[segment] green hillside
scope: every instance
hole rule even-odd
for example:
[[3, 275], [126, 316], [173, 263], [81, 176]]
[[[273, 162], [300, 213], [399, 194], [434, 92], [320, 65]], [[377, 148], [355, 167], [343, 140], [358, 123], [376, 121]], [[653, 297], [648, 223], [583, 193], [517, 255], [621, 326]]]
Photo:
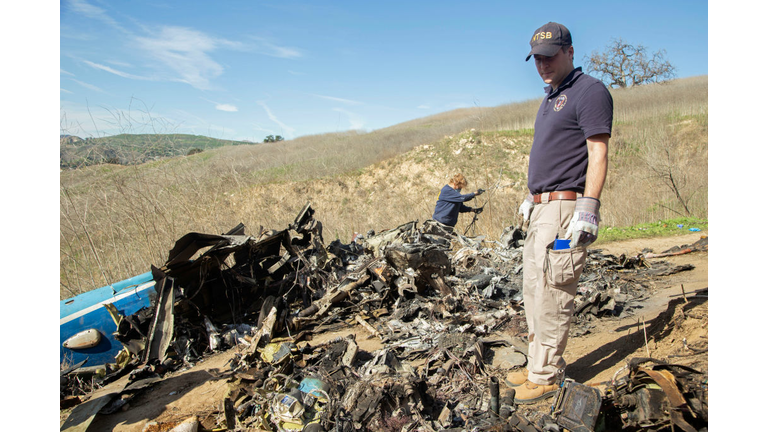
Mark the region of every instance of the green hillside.
[[78, 168], [91, 165], [105, 164], [133, 165], [164, 158], [187, 155], [219, 147], [237, 145], [252, 145], [252, 142], [225, 140], [196, 135], [184, 134], [121, 134], [119, 135], [84, 139], [70, 135], [60, 137], [60, 168]]

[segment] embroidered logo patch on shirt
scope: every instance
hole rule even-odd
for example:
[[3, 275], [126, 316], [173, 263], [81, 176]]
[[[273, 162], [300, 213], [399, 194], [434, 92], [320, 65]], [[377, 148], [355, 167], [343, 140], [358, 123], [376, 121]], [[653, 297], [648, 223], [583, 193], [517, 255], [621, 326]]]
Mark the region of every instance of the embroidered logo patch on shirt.
[[567, 101], [567, 97], [566, 95], [562, 95], [557, 98], [557, 99], [554, 106], [554, 111], [556, 112], [561, 110], [565, 105]]

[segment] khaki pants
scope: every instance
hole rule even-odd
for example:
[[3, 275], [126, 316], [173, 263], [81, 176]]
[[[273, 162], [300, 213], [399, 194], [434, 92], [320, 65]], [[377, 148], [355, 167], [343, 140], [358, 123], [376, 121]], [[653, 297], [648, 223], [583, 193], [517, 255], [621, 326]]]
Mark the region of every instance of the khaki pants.
[[523, 252], [524, 270], [523, 293], [524, 305], [529, 333], [529, 359], [527, 367], [529, 371], [528, 380], [536, 384], [547, 385], [555, 383], [558, 377], [558, 371], [565, 368], [566, 364], [562, 356], [565, 351], [579, 278], [586, 260], [586, 248], [582, 246], [560, 251], [551, 251], [551, 245], [556, 237], [562, 238], [566, 232], [575, 208], [575, 201], [562, 199], [535, 205], [532, 214]]

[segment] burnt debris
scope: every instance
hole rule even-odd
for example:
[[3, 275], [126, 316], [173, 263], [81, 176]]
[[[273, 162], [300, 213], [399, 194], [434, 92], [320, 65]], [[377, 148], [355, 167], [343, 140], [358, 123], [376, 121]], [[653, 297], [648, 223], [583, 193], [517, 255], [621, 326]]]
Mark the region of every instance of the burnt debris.
[[[526, 335], [522, 298], [522, 250], [526, 232], [513, 227], [505, 229], [500, 241], [490, 242], [448, 231], [434, 221], [409, 222], [387, 231], [356, 236], [348, 245], [336, 240], [325, 246], [321, 223], [314, 219], [314, 211], [308, 203], [285, 230], [266, 230], [250, 237], [241, 224], [222, 235], [189, 233], [177, 241], [163, 266], [151, 268], [158, 297], [151, 307], [120, 318], [115, 337], [126, 347], [122, 356], [99, 379], [102, 386], [128, 374], [131, 383], [117, 400], [124, 401], [170, 372], [188, 368], [215, 352], [233, 349], [226, 376], [231, 386], [219, 420], [199, 423], [202, 429], [305, 430], [513, 430], [532, 431], [553, 430], [592, 431], [608, 425], [625, 429], [660, 430], [671, 425], [686, 431], [706, 426], [707, 398], [699, 371], [642, 358], [628, 366], [625, 377], [612, 380], [604, 393], [564, 377], [550, 413], [532, 418], [516, 408], [508, 387], [498, 384], [507, 371], [491, 366], [495, 355], [509, 367], [523, 366], [527, 347], [524, 337], [500, 338], [497, 334]], [[690, 269], [648, 260], [648, 256], [618, 257], [592, 249], [578, 289], [572, 334], [587, 334], [593, 320], [628, 316], [649, 293], [651, 278]], [[376, 338], [383, 348], [370, 352], [361, 349], [354, 334], [315, 344], [313, 335], [358, 325], [369, 338]], [[66, 378], [76, 376], [77, 366], [62, 372], [62, 407], [80, 401], [67, 391]], [[100, 411], [104, 415], [119, 408], [108, 404]]]

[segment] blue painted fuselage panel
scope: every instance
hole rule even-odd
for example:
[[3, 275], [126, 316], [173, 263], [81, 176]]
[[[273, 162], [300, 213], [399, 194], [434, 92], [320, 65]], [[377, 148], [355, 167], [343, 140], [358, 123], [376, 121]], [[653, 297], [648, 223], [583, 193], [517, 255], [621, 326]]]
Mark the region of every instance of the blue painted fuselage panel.
[[[122, 344], [115, 340], [113, 334], [116, 330], [116, 325], [104, 304], [112, 303], [121, 315], [126, 316], [136, 313], [140, 308], [151, 306], [151, 300], [156, 296], [151, 271], [143, 274], [94, 290], [90, 291], [60, 302], [60, 361], [69, 364], [74, 364], [87, 359], [86, 366], [94, 366], [114, 362], [116, 356], [122, 348]], [[74, 350], [65, 348], [61, 345], [73, 335], [91, 328], [98, 330], [103, 335], [100, 343], [96, 347]]]

